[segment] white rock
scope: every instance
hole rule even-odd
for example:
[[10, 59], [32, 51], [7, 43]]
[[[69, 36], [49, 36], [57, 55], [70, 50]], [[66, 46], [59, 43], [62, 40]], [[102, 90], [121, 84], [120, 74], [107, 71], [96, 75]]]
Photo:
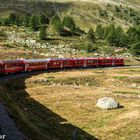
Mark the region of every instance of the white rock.
[[138, 84], [135, 83], [131, 84], [132, 89], [133, 88], [136, 88], [138, 86], [136, 85]]
[[119, 107], [119, 103], [114, 100], [113, 98], [108, 97], [104, 97], [100, 99], [97, 101], [96, 107], [97, 106], [102, 109], [111, 109], [118, 108]]

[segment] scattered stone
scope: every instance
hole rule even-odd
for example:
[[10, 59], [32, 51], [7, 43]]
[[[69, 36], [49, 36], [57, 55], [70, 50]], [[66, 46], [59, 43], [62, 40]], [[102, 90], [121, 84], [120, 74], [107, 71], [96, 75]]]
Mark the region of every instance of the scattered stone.
[[104, 97], [100, 99], [97, 101], [96, 107], [97, 106], [102, 109], [112, 109], [119, 108], [119, 103], [114, 100], [113, 98], [108, 97]]
[[133, 88], [136, 88], [138, 86], [136, 85], [138, 84], [135, 83], [131, 84], [132, 89]]
[[140, 98], [140, 95], [138, 95], [138, 98]]

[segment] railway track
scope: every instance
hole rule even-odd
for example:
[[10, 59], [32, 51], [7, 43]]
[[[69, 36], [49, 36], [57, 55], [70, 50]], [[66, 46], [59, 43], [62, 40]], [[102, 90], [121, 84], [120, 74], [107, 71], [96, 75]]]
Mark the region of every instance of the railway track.
[[0, 76], [0, 83], [11, 79], [18, 78], [26, 77], [31, 75], [35, 75], [43, 73], [47, 72], [45, 73], [54, 72], [58, 72], [64, 70], [62, 71], [74, 70], [89, 69], [99, 69], [99, 70], [103, 69], [107, 70], [108, 69], [121, 69], [136, 68], [140, 68], [140, 65], [133, 65], [135, 66], [129, 65], [124, 65], [126, 66], [122, 66], [110, 67], [91, 67], [93, 68], [89, 67], [91, 68], [87, 67], [89, 68], [84, 68], [70, 69], [64, 69], [54, 70], [40, 71], [25, 72], [21, 73], [15, 73], [10, 75]]

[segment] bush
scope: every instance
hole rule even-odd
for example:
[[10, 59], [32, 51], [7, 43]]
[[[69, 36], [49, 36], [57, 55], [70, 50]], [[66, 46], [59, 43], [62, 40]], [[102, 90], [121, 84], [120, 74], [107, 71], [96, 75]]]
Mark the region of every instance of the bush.
[[57, 33], [61, 36], [65, 35], [64, 34], [64, 29], [61, 21], [58, 15], [54, 15], [56, 16], [53, 16], [51, 20], [51, 24]]
[[71, 30], [71, 32], [75, 33], [74, 32], [76, 28], [76, 25], [74, 21], [71, 17], [67, 16], [68, 17], [64, 17], [62, 24], [63, 22], [63, 26], [65, 26]]
[[40, 40], [45, 40], [46, 38], [46, 27], [44, 26], [43, 25], [40, 29], [39, 36]]
[[36, 15], [34, 14], [33, 13], [30, 19], [29, 24], [30, 28], [34, 31], [37, 31], [38, 29], [38, 20]]
[[95, 34], [92, 29], [89, 29], [88, 33], [87, 34], [87, 38], [88, 42], [93, 43], [95, 43], [96, 39]]
[[136, 43], [131, 46], [131, 50], [134, 55], [139, 56], [140, 56], [140, 41]]

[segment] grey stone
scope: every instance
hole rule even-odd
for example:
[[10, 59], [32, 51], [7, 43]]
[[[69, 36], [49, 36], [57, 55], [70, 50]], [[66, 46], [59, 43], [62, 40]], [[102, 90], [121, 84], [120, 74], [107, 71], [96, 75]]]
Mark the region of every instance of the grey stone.
[[96, 106], [102, 109], [114, 109], [119, 107], [119, 103], [114, 100], [113, 98], [107, 97], [102, 97], [104, 98], [100, 98], [97, 102]]

